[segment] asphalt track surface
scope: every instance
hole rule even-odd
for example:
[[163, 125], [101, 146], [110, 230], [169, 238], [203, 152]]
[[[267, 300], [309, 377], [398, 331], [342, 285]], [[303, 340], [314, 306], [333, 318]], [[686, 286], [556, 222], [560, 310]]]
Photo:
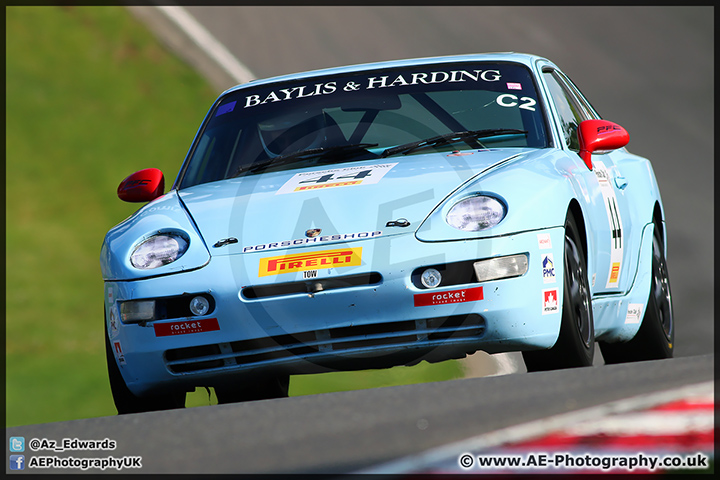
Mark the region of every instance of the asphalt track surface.
[[[500, 428], [632, 396], [713, 379], [714, 257], [714, 142], [713, 9], [709, 7], [191, 7], [186, 9], [259, 78], [304, 70], [380, 60], [492, 51], [519, 51], [547, 56], [572, 78], [604, 118], [620, 123], [631, 133], [629, 151], [651, 158], [665, 204], [669, 235], [669, 262], [676, 322], [676, 359], [551, 372], [527, 373], [207, 407], [8, 428], [7, 437], [46, 438], [115, 439], [119, 446], [112, 452], [74, 452], [72, 456], [142, 455], [143, 473], [348, 472]], [[232, 81], [206, 60], [200, 63], [219, 90], [232, 86]], [[148, 23], [159, 31], [168, 27], [156, 18]], [[192, 45], [184, 52], [192, 57]]]
[[26, 451], [26, 456], [49, 455], [97, 458], [104, 457], [142, 456], [142, 469], [131, 473], [340, 473], [353, 472], [428, 449], [510, 426], [638, 395], [712, 380], [714, 354], [657, 361], [448, 381], [223, 405], [8, 428], [5, 437], [24, 436], [27, 444], [33, 439], [111, 439], [117, 442], [116, 450], [55, 453]]

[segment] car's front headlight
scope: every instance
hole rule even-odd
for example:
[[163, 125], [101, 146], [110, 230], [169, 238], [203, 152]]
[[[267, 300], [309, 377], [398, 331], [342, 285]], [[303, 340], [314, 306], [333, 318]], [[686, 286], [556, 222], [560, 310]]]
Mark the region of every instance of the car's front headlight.
[[136, 268], [145, 270], [157, 268], [172, 263], [181, 257], [187, 250], [189, 242], [179, 234], [173, 233], [164, 233], [150, 237], [135, 248], [130, 258], [131, 264]]
[[451, 226], [459, 230], [471, 232], [483, 230], [497, 225], [505, 216], [507, 211], [505, 205], [501, 201], [494, 197], [486, 195], [476, 195], [462, 200], [455, 204], [449, 211], [446, 216], [446, 222]]

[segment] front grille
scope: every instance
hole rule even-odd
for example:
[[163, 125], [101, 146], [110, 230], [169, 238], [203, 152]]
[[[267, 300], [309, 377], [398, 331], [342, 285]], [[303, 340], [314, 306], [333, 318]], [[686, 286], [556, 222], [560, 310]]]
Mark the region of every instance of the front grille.
[[314, 357], [328, 357], [334, 354], [371, 352], [374, 348], [381, 347], [401, 349], [405, 347], [434, 347], [447, 345], [466, 344], [481, 337], [485, 331], [485, 321], [482, 316], [474, 314], [344, 327], [274, 336], [257, 339], [168, 350], [165, 354], [166, 365], [171, 373], [186, 373], [229, 368], [266, 366], [287, 363], [298, 357], [302, 359], [312, 361]]
[[242, 289], [242, 296], [247, 299], [255, 299], [285, 295], [296, 294], [313, 294], [322, 291], [352, 287], [376, 285], [382, 283], [382, 275], [377, 272], [370, 272], [361, 274], [337, 277], [282, 283], [267, 285], [262, 285], [246, 287]]

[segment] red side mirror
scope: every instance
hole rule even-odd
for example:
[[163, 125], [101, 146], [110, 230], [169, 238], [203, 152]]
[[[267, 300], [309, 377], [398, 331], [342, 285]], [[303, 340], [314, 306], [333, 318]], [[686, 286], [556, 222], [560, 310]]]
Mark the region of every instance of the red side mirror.
[[161, 170], [154, 168], [149, 168], [134, 173], [123, 180], [118, 187], [117, 194], [120, 199], [127, 202], [148, 202], [163, 195], [164, 191], [164, 176]]
[[579, 154], [590, 170], [592, 170], [591, 154], [596, 153], [605, 153], [623, 147], [629, 143], [629, 135], [627, 131], [619, 125], [609, 121], [603, 120], [585, 120], [579, 124], [578, 134], [580, 149]]

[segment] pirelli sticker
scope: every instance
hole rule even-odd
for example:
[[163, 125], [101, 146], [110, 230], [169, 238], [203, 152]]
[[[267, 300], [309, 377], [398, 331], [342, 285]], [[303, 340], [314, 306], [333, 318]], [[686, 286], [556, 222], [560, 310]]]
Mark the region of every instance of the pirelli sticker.
[[325, 268], [334, 268], [356, 266], [361, 265], [362, 257], [362, 247], [355, 248], [347, 248], [306, 253], [262, 258], [260, 261], [258, 275], [261, 277], [286, 273], [306, 271], [312, 271]]
[[610, 174], [602, 161], [593, 161], [594, 171], [599, 183], [600, 188], [603, 198], [611, 234], [610, 242], [610, 265], [608, 275], [608, 279], [605, 288], [617, 288], [618, 286], [623, 258], [623, 232], [622, 221], [619, 210], [616, 196], [610, 180]]
[[387, 163], [375, 165], [346, 167], [341, 168], [310, 172], [299, 173], [290, 178], [275, 194], [283, 194], [307, 191], [321, 190], [332, 188], [374, 184], [379, 182], [397, 163]]

